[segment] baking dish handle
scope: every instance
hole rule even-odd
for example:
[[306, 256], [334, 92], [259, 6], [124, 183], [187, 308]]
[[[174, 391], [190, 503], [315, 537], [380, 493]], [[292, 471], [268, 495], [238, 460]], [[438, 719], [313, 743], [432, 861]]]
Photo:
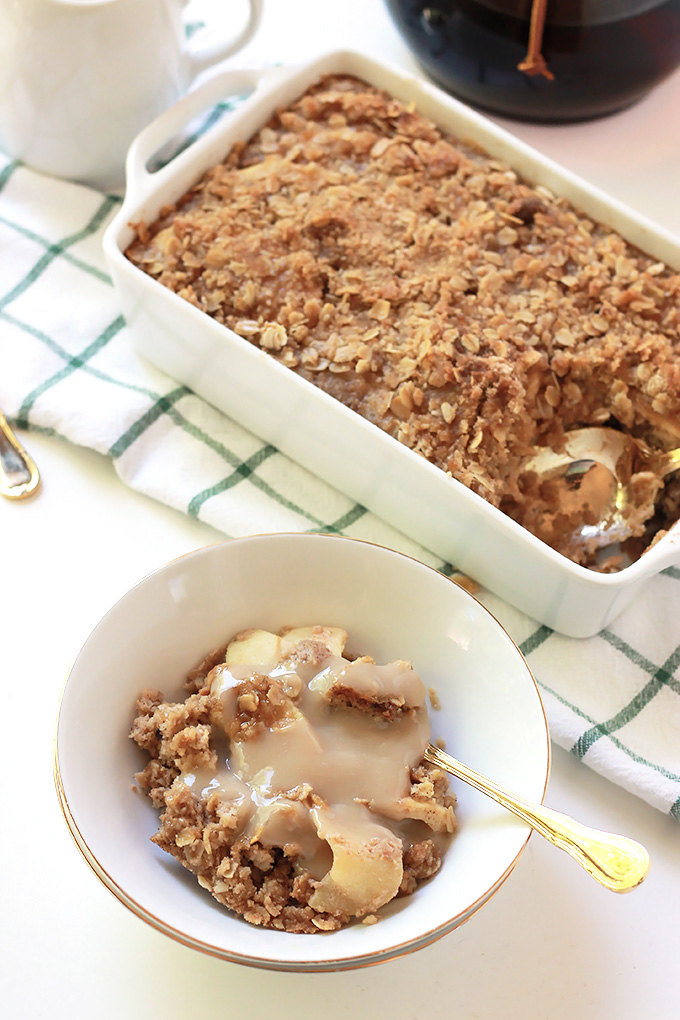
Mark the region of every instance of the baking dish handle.
[[[210, 77], [164, 112], [139, 133], [131, 144], [126, 157], [126, 201], [139, 202], [152, 188], [156, 188], [168, 174], [173, 172], [172, 164], [176, 158], [194, 143], [201, 134], [188, 135], [181, 148], [175, 143], [183, 131], [197, 118], [208, 109], [229, 98], [252, 93], [282, 73], [282, 68], [261, 68], [257, 69], [230, 69]], [[164, 149], [168, 154], [167, 159], [163, 159]], [[151, 168], [154, 162], [158, 164], [158, 169]]]

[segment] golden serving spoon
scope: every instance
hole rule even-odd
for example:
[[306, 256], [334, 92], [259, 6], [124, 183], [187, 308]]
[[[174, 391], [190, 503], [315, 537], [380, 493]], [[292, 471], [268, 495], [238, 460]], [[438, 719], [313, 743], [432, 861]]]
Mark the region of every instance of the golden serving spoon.
[[40, 482], [40, 476], [37, 468], [33, 460], [20, 443], [8, 423], [2, 411], [0, 411], [0, 494], [7, 498], [17, 500], [31, 496], [38, 489]]
[[638, 886], [648, 873], [650, 861], [647, 850], [639, 843], [627, 837], [590, 828], [553, 809], [533, 803], [506, 790], [431, 744], [426, 747], [424, 757], [426, 761], [461, 779], [515, 814], [555, 846], [566, 851], [599, 883], [614, 892], [627, 892]]
[[[593, 427], [575, 430], [566, 434], [563, 448], [558, 451], [547, 448], [542, 449], [523, 465], [523, 472], [534, 471], [540, 479], [551, 478], [563, 484], [559, 502], [572, 519], [577, 519], [579, 506], [588, 507], [594, 520], [577, 529], [574, 537], [598, 546], [605, 546], [622, 541], [641, 530], [640, 525], [653, 514], [653, 500], [665, 477], [680, 469], [680, 449], [655, 453], [642, 441], [624, 433], [609, 428]], [[644, 471], [651, 472], [658, 481], [658, 485], [649, 487], [642, 507], [631, 485], [632, 476]]]

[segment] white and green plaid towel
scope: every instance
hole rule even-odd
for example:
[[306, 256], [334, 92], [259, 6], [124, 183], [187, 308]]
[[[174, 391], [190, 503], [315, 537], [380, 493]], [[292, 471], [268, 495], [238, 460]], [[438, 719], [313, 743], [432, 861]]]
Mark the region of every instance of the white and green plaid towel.
[[[102, 235], [120, 200], [83, 187], [45, 177], [0, 157], [0, 406], [14, 425], [88, 447], [110, 456], [124, 483], [234, 536], [273, 531], [331, 531], [367, 539], [408, 552], [450, 574], [455, 570], [296, 465], [137, 357], [106, 271], [101, 245]], [[527, 655], [544, 697], [553, 739], [597, 771], [680, 821], [680, 569], [670, 568], [650, 584], [641, 600], [600, 635], [588, 640], [569, 639], [551, 632], [489, 594], [481, 596]]]

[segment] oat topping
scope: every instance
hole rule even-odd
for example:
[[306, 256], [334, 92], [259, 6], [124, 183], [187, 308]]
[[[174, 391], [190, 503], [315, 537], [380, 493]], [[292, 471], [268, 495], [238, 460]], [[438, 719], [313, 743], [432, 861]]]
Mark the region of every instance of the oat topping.
[[[139, 224], [127, 257], [170, 289], [336, 398], [527, 526], [540, 495], [519, 469], [537, 444], [557, 447], [565, 430], [606, 422], [641, 437], [658, 450], [680, 446], [680, 276], [540, 186], [534, 188], [503, 162], [445, 134], [420, 114], [353, 77], [326, 76], [286, 109], [280, 109], [250, 141], [239, 144], [153, 225]], [[654, 529], [666, 527], [680, 514], [677, 485], [663, 490]]]

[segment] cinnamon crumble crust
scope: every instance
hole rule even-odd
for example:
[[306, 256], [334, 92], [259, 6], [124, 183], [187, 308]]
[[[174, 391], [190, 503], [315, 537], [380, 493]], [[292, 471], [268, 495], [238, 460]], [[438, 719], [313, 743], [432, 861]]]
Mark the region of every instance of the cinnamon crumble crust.
[[[127, 257], [161, 283], [342, 402], [534, 531], [541, 512], [551, 513], [550, 493], [537, 491], [535, 478], [521, 474], [521, 465], [537, 444], [558, 448], [565, 430], [604, 422], [640, 437], [659, 450], [680, 446], [680, 276], [541, 187], [533, 187], [503, 162], [443, 133], [420, 114], [351, 76], [326, 77], [231, 152], [153, 225], [139, 224]], [[680, 515], [677, 487], [667, 486], [660, 491], [655, 520], [639, 525], [642, 547]], [[559, 532], [550, 540], [560, 549]]]

